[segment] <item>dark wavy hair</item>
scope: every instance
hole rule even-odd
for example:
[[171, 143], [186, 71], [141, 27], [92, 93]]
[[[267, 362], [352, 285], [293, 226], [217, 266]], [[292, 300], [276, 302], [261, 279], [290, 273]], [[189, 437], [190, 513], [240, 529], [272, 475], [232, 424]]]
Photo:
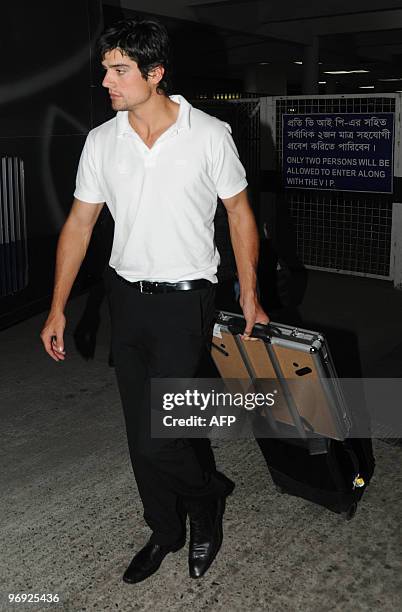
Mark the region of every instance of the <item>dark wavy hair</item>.
[[139, 69], [144, 79], [148, 78], [150, 72], [158, 66], [163, 66], [165, 72], [157, 87], [157, 91], [166, 95], [170, 86], [168, 75], [169, 66], [170, 44], [169, 37], [166, 28], [160, 23], [156, 21], [146, 20], [127, 19], [118, 22], [105, 29], [97, 41], [97, 48], [102, 60], [107, 52], [117, 49], [137, 63]]

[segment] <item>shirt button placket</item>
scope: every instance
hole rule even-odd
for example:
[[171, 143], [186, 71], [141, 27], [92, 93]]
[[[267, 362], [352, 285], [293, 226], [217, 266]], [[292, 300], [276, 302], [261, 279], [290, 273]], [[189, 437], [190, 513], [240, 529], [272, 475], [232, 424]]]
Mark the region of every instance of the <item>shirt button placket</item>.
[[146, 146], [147, 152], [146, 150], [145, 157], [144, 166], [148, 168], [153, 167], [156, 165], [156, 157], [158, 153], [157, 149], [157, 145], [155, 145], [150, 149], [149, 150]]

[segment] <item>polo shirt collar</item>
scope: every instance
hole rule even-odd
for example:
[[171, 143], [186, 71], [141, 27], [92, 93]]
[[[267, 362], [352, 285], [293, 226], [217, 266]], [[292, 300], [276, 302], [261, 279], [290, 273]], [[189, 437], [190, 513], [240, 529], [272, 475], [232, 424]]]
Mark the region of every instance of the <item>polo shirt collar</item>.
[[179, 113], [175, 124], [177, 131], [184, 129], [191, 129], [190, 117], [192, 106], [183, 96], [179, 95], [172, 95], [169, 96], [172, 101], [180, 104]]
[[[176, 121], [174, 125], [177, 132], [191, 128], [190, 117], [192, 106], [182, 95], [170, 95], [170, 99], [175, 102], [180, 104], [179, 113]], [[128, 111], [118, 111], [116, 115], [117, 127], [117, 136], [122, 136], [133, 131], [128, 119]]]
[[117, 135], [120, 137], [131, 132], [132, 130], [128, 120], [128, 112], [126, 111], [118, 111], [116, 115], [116, 117]]

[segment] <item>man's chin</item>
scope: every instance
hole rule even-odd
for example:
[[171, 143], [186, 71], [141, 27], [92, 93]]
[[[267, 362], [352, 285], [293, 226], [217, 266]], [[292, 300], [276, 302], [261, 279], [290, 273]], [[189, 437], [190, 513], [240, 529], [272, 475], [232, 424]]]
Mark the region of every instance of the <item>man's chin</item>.
[[111, 103], [111, 105], [113, 110], [118, 111], [126, 110], [124, 103], [120, 100], [113, 100], [112, 98]]

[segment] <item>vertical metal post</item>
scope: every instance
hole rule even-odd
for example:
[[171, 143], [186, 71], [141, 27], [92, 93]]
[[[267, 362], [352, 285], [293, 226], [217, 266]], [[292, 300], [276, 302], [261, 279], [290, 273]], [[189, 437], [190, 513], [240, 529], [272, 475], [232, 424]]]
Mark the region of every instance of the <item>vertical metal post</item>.
[[395, 288], [402, 290], [402, 203], [393, 203], [392, 214], [392, 226], [391, 243], [390, 266], [391, 277], [393, 277], [393, 283]]

